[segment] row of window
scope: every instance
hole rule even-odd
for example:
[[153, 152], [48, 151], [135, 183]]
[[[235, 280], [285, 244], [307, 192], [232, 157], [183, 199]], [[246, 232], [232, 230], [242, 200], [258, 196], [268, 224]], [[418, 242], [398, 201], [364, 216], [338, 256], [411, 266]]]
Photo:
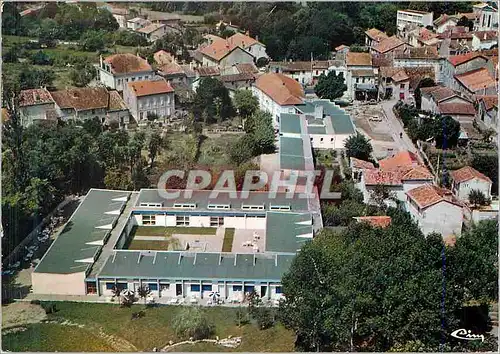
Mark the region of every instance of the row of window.
[[[324, 138], [320, 138], [320, 142], [323, 142], [324, 140]], [[334, 140], [334, 138], [331, 138], [331, 142], [335, 141]], [[313, 141], [313, 137], [310, 137], [310, 140]]]
[[[200, 287], [200, 284], [190, 284], [190, 292], [200, 292], [200, 290], [204, 292], [213, 291], [213, 284], [202, 284]], [[250, 285], [245, 286], [243, 290], [243, 285], [232, 285], [232, 292], [239, 292], [243, 291], [246, 293], [254, 292], [256, 286]], [[115, 286], [121, 290], [127, 289], [128, 286], [127, 283], [115, 283], [109, 282], [105, 284], [106, 290], [113, 290]], [[148, 287], [152, 291], [158, 291], [158, 283], [146, 283], [142, 285]], [[159, 284], [162, 291], [169, 290], [171, 284]], [[276, 286], [275, 294], [282, 294], [282, 286]]]
[[[142, 224], [146, 226], [156, 226], [156, 215], [142, 215]], [[176, 216], [176, 226], [190, 226], [190, 216]], [[210, 217], [210, 226], [215, 227], [224, 226], [224, 217], [213, 216], [215, 217]], [[265, 216], [258, 215], [260, 216], [247, 216], [247, 218], [265, 218]], [[278, 209], [281, 210], [289, 210], [287, 209]]]
[[158, 100], [155, 98], [143, 99], [139, 101], [139, 107], [140, 109], [145, 108], [161, 106], [165, 106], [165, 103], [170, 106], [171, 102], [171, 97], [167, 96], [165, 101], [164, 97], [160, 97]]
[[[181, 209], [196, 209], [197, 204], [193, 203], [174, 203], [172, 208]], [[227, 210], [231, 208], [231, 204], [208, 204], [206, 209], [219, 210]], [[265, 205], [242, 205], [241, 208], [243, 210], [265, 210]], [[287, 210], [287, 211], [291, 210], [290, 205], [270, 205], [269, 209], [272, 210]], [[156, 207], [160, 208], [164, 205], [160, 203], [140, 203], [140, 207]], [[323, 138], [320, 139], [323, 141]], [[333, 137], [332, 140], [333, 143]]]
[[[134, 77], [130, 78], [120, 79], [117, 80], [118, 84], [118, 85], [122, 85], [122, 83], [128, 83], [129, 81], [132, 82], [136, 81], [136, 78]], [[148, 80], [150, 77], [147, 75], [145, 75], [144, 78], [141, 76], [140, 75], [137, 79], [137, 81]]]

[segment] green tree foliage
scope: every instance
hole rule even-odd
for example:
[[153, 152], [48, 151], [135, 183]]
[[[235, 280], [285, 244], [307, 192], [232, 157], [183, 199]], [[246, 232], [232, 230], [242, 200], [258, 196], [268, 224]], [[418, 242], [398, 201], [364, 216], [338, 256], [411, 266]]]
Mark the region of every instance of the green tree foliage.
[[471, 166], [480, 172], [489, 177], [492, 181], [492, 193], [498, 194], [498, 172], [499, 174], [498, 165], [498, 154], [499, 153], [495, 152], [490, 154], [474, 154], [471, 162]]
[[90, 30], [85, 32], [81, 37], [79, 43], [80, 48], [84, 51], [94, 52], [98, 51], [102, 51], [105, 47], [105, 42], [103, 37], [105, 32], [101, 31]]
[[146, 38], [135, 32], [133, 32], [125, 30], [120, 30], [116, 32], [115, 33], [113, 37], [115, 44], [125, 46], [147, 46], [148, 42]]
[[152, 168], [154, 163], [155, 159], [160, 152], [162, 148], [163, 148], [166, 141], [164, 141], [163, 137], [158, 133], [157, 132], [153, 132], [150, 137], [148, 144], [149, 155], [150, 161], [150, 168]]
[[151, 294], [151, 290], [147, 286], [143, 285], [137, 289], [137, 294], [138, 294], [140, 298], [144, 299], [144, 303], [146, 306], [147, 297]]
[[83, 87], [88, 85], [96, 76], [96, 70], [92, 64], [87, 62], [84, 63], [80, 62], [75, 64], [74, 68], [70, 71], [69, 76], [72, 84], [77, 87]]
[[[407, 213], [390, 209], [392, 223], [387, 229], [373, 228], [365, 224], [353, 224], [342, 232], [333, 232], [325, 229], [312, 241], [303, 246], [282, 280], [286, 300], [280, 305], [279, 314], [284, 324], [296, 332], [298, 349], [310, 351], [386, 351], [398, 345], [405, 344], [417, 338], [427, 348], [438, 348], [444, 333], [449, 333], [459, 326], [458, 311], [463, 304], [462, 281], [455, 276], [448, 276], [445, 285], [442, 279], [442, 259], [443, 242], [440, 235], [432, 234], [426, 238]], [[444, 315], [440, 312], [443, 284], [446, 291]], [[447, 264], [447, 274], [455, 274], [452, 269], [459, 260], [457, 255], [457, 260]], [[481, 280], [496, 282], [497, 274], [489, 272], [488, 279]], [[492, 269], [495, 261], [494, 256], [485, 261]], [[494, 253], [497, 248], [490, 242], [488, 254]], [[464, 248], [464, 252], [481, 257], [481, 253], [469, 252]], [[444, 317], [444, 329], [440, 328]]]
[[19, 75], [19, 81], [20, 89], [23, 90], [37, 88], [44, 86], [51, 86], [55, 78], [55, 74], [53, 70], [49, 69], [35, 69], [27, 66], [23, 68], [23, 69]]
[[418, 84], [414, 94], [415, 100], [415, 105], [417, 109], [421, 109], [421, 93], [420, 89], [425, 87], [429, 87], [436, 86], [436, 84], [433, 79], [429, 78], [423, 78]]
[[342, 72], [337, 75], [333, 71], [327, 74], [329, 75], [322, 74], [319, 78], [318, 82], [314, 88], [315, 93], [322, 99], [326, 99], [333, 100], [341, 97], [347, 89], [344, 78]]
[[56, 21], [52, 19], [48, 18], [41, 21], [40, 26], [38, 33], [38, 40], [40, 45], [44, 45], [48, 47], [48, 48], [52, 48], [56, 46], [57, 39], [63, 37], [61, 33], [61, 29]]
[[369, 160], [373, 149], [368, 139], [363, 135], [359, 133], [355, 135], [351, 135], [345, 142], [344, 147], [346, 148], [347, 156], [357, 158], [363, 160]]
[[52, 65], [54, 61], [51, 57], [42, 51], [36, 51], [38, 52], [33, 53], [31, 57], [31, 60], [34, 65]]
[[205, 311], [198, 307], [184, 307], [173, 320], [172, 326], [176, 334], [180, 338], [186, 339], [193, 338], [194, 340], [205, 339], [213, 335], [215, 328], [213, 324], [206, 315]]
[[360, 52], [358, 53], [364, 52], [368, 52], [368, 48], [365, 48], [365, 47], [358, 44], [354, 44], [350, 46], [349, 51], [352, 52]]
[[482, 191], [477, 189], [472, 189], [469, 194], [468, 197], [469, 203], [472, 204], [476, 209], [478, 206], [482, 206], [488, 204], [488, 201], [486, 197]]
[[21, 17], [17, 8], [16, 4], [12, 2], [8, 2], [4, 4], [2, 11], [2, 33], [5, 35], [22, 35], [25, 34], [21, 32]]
[[469, 29], [469, 31], [473, 31], [474, 26], [474, 22], [471, 20], [469, 20], [466, 16], [462, 16], [457, 23], [457, 26], [461, 26], [465, 27]]
[[259, 108], [259, 104], [258, 99], [254, 96], [250, 90], [237, 90], [233, 98], [234, 102], [234, 106], [239, 114], [242, 118], [247, 118], [256, 112]]
[[448, 258], [451, 265], [449, 268], [449, 276], [455, 278], [461, 287], [465, 301], [474, 301], [485, 303], [498, 300], [498, 224], [496, 220], [486, 220], [480, 222], [465, 232], [458, 238], [454, 248], [451, 249], [451, 254]]
[[273, 153], [275, 150], [275, 136], [273, 126], [272, 117], [270, 113], [262, 111], [258, 111], [252, 115], [252, 120], [254, 123], [254, 130], [251, 135], [253, 139], [254, 143], [254, 154], [256, 155]]
[[[434, 119], [434, 125], [433, 123], [434, 131], [434, 136], [436, 147], [441, 148], [451, 148], [456, 146], [458, 142], [458, 138], [460, 134], [460, 123], [452, 118], [451, 116], [439, 116]], [[446, 144], [446, 146], [443, 145]]]
[[236, 141], [231, 147], [229, 151], [231, 161], [236, 165], [239, 165], [246, 161], [247, 161], [253, 157], [254, 146], [254, 142], [252, 136], [248, 134], [246, 134]]
[[205, 111], [206, 117], [206, 123], [213, 123], [219, 120], [226, 120], [234, 115], [234, 109], [227, 88], [225, 88], [221, 81], [211, 77], [207, 77], [201, 79], [194, 98], [193, 109], [194, 114], [197, 119], [201, 118]]

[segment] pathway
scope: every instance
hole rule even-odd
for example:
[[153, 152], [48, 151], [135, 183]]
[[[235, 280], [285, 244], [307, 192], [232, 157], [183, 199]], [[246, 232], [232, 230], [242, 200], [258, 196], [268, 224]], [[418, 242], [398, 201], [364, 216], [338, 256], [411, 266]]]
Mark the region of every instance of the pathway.
[[[397, 100], [392, 100], [388, 101], [382, 101], [381, 105], [383, 109], [385, 118], [389, 125], [393, 140], [395, 141], [400, 151], [406, 150], [411, 152], [418, 153], [418, 151], [406, 133], [401, 122], [397, 118], [394, 114], [392, 109], [397, 102]], [[402, 132], [402, 138], [399, 136]]]

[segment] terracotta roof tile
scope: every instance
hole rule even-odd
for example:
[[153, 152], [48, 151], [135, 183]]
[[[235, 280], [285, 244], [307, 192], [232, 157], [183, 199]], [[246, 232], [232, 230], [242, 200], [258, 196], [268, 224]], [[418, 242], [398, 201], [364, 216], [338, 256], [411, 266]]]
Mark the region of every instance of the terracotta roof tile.
[[221, 75], [220, 78], [221, 81], [226, 82], [248, 81], [254, 81], [255, 79], [255, 75], [251, 73], [239, 73], [237, 74]]
[[65, 109], [72, 108], [78, 111], [93, 109], [108, 108], [109, 94], [105, 87], [85, 87], [83, 88], [74, 88], [66, 90], [56, 91], [50, 93], [53, 99], [61, 109]]
[[380, 53], [386, 53], [395, 49], [405, 44], [405, 42], [399, 38], [395, 36], [390, 37], [383, 40], [374, 47], [373, 50]]
[[192, 66], [188, 65], [181, 65], [182, 68], [186, 76], [191, 78], [196, 76], [196, 73]]
[[174, 59], [173, 55], [163, 50], [160, 50], [154, 53], [154, 59], [157, 64], [161, 65], [170, 63], [174, 61]]
[[198, 49], [199, 52], [208, 57], [217, 61], [219, 61], [235, 49], [237, 46], [231, 44], [224, 40], [225, 41], [216, 40], [210, 44], [205, 46]]
[[470, 91], [473, 92], [480, 90], [486, 87], [487, 88], [495, 87], [496, 83], [495, 79], [490, 75], [489, 71], [485, 68], [481, 68], [462, 74], [453, 76], [466, 88]]
[[473, 36], [475, 36], [480, 41], [490, 41], [498, 38], [497, 32], [492, 30], [490, 31], [480, 31], [472, 32]]
[[451, 178], [457, 183], [460, 183], [468, 181], [474, 178], [477, 178], [481, 180], [486, 181], [492, 183], [491, 179], [486, 176], [473, 168], [469, 166], [466, 166], [458, 170], [451, 171], [450, 174]]
[[469, 20], [475, 20], [477, 18], [477, 14], [473, 12], [469, 13], [460, 13], [455, 16], [459, 19], [463, 17], [465, 17]]
[[137, 33], [138, 32], [146, 34], [149, 34], [161, 28], [166, 26], [165, 24], [157, 23], [153, 23], [139, 29], [137, 29]]
[[353, 217], [359, 222], [365, 222], [369, 224], [374, 227], [379, 227], [384, 228], [388, 227], [391, 223], [392, 220], [390, 216], [365, 216], [361, 217]]
[[415, 166], [419, 164], [417, 156], [414, 153], [407, 151], [397, 153], [390, 157], [380, 160], [379, 163], [380, 168], [384, 169], [388, 169], [397, 167], [402, 166]]
[[477, 95], [476, 98], [478, 102], [483, 101], [485, 105], [486, 110], [488, 111], [495, 107], [498, 107], [498, 96], [496, 95], [485, 95], [487, 96], [481, 95]]
[[456, 22], [459, 20], [454, 16], [450, 16], [446, 14], [443, 14], [440, 16], [435, 20], [434, 19], [434, 24], [435, 26], [439, 26], [445, 23], [449, 20], [453, 20]]
[[143, 96], [161, 94], [167, 93], [174, 92], [174, 90], [168, 82], [164, 80], [152, 81], [142, 81], [128, 82], [128, 86], [131, 91], [136, 96]]
[[422, 166], [406, 166], [404, 167], [398, 167], [398, 169], [400, 173], [400, 177], [402, 181], [411, 181], [424, 180], [431, 181], [433, 180], [433, 176], [426, 167]]
[[436, 185], [427, 184], [410, 190], [406, 193], [410, 199], [414, 201], [420, 208], [426, 208], [433, 205], [438, 203], [444, 201], [454, 204], [463, 208], [463, 204], [454, 197], [451, 191], [446, 189], [435, 186]]
[[352, 157], [350, 157], [351, 166], [352, 168], [365, 169], [375, 169], [375, 168], [372, 162], [366, 161]]
[[443, 100], [454, 96], [457, 95], [453, 90], [447, 87], [437, 86], [432, 86], [434, 87], [430, 87], [422, 88], [421, 91], [422, 95], [426, 96], [430, 96], [436, 102], [442, 101]]
[[263, 46], [265, 46], [265, 45], [253, 38], [242, 33], [235, 33], [235, 34], [228, 38], [227, 41], [231, 44], [235, 46], [239, 46], [244, 49], [249, 47], [255, 44], [259, 44]]
[[172, 62], [170, 63], [164, 64], [158, 67], [158, 69], [162, 74], [167, 75], [180, 75], [184, 74], [184, 70], [183, 69], [178, 63]]
[[118, 74], [148, 71], [152, 71], [152, 69], [148, 62], [144, 59], [138, 56], [128, 53], [121, 54], [116, 54], [106, 58], [104, 62], [111, 65], [112, 72]]
[[395, 59], [438, 59], [439, 55], [436, 47], [430, 46], [423, 46], [425, 47], [412, 48], [408, 48], [403, 52], [395, 54]]
[[236, 64], [235, 66], [239, 73], [250, 73], [254, 74], [259, 72], [258, 68], [252, 63], [239, 63], [241, 64]]
[[351, 70], [351, 73], [353, 77], [371, 77], [376, 75], [372, 69], [360, 69], [358, 70]]
[[115, 90], [111, 91], [109, 91], [109, 100], [108, 109], [112, 111], [117, 110], [127, 110], [128, 108], [119, 93]]
[[372, 58], [371, 54], [367, 53], [349, 52], [348, 51], [346, 58], [346, 62], [348, 66], [371, 66], [372, 64]]
[[21, 107], [25, 106], [41, 104], [52, 103], [54, 102], [50, 94], [46, 89], [41, 88], [39, 89], [35, 89], [23, 90], [20, 92], [19, 103]]
[[402, 185], [402, 183], [399, 172], [395, 170], [388, 170], [388, 171], [373, 169], [375, 170], [364, 170], [363, 174], [365, 183], [365, 185], [379, 185], [393, 186]]
[[373, 40], [379, 42], [384, 39], [388, 38], [387, 34], [375, 28], [372, 28], [364, 32], [366, 35]]
[[416, 165], [417, 166], [398, 166], [390, 168], [368, 169], [364, 169], [364, 173], [365, 185], [375, 185], [379, 184], [386, 185], [402, 185], [404, 181], [427, 181], [431, 182], [433, 179], [432, 175], [425, 167]]
[[488, 60], [488, 58], [478, 53], [474, 52], [458, 55], [455, 55], [448, 57], [448, 61], [454, 66], [457, 66], [465, 63], [477, 57], [481, 57], [485, 59], [486, 60]]
[[392, 67], [393, 65], [393, 58], [389, 58], [374, 56], [372, 59], [372, 63], [373, 67], [383, 68], [384, 67]]
[[438, 109], [441, 114], [462, 115], [470, 115], [474, 116], [476, 113], [474, 106], [472, 103], [439, 103], [438, 105]]
[[195, 70], [198, 74], [198, 75], [202, 77], [213, 76], [218, 76], [220, 75], [220, 71], [218, 67], [216, 66], [202, 66], [204, 67], [199, 67], [195, 68]]
[[280, 105], [291, 105], [302, 104], [305, 97], [304, 92], [301, 86], [298, 82], [291, 78], [282, 74], [276, 73], [266, 73], [258, 78], [255, 83], [255, 86], [262, 91]]

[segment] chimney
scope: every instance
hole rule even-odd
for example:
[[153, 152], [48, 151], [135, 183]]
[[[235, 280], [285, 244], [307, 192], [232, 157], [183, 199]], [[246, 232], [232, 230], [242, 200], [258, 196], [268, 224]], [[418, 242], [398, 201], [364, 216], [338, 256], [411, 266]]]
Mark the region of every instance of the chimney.
[[255, 40], [258, 41], [258, 35], [256, 35]]

